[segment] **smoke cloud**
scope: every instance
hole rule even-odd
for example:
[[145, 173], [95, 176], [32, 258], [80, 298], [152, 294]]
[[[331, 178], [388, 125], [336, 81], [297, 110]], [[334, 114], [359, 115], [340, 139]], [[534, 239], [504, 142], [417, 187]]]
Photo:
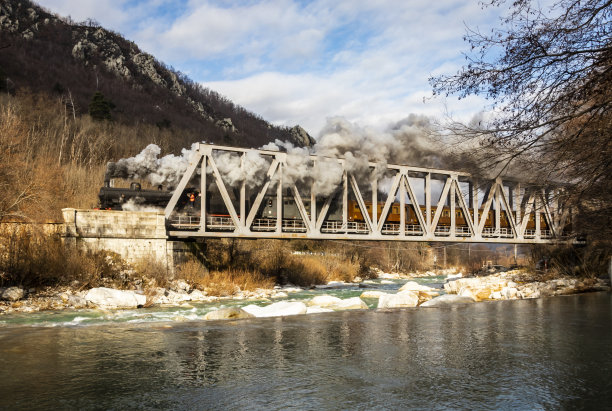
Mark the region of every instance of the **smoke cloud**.
[[172, 188], [177, 185], [188, 167], [190, 158], [193, 156], [197, 145], [193, 144], [190, 149], [183, 149], [180, 156], [176, 156], [172, 154], [159, 158], [161, 151], [160, 147], [154, 144], [150, 144], [138, 154], [132, 158], [121, 159], [114, 163], [108, 163], [105, 180], [112, 178], [135, 179], [141, 179], [149, 181], [153, 186], [163, 185]]
[[[387, 164], [397, 164], [428, 167], [442, 167], [446, 161], [442, 154], [443, 147], [434, 139], [429, 117], [411, 114], [404, 119], [389, 125], [383, 132], [354, 124], [341, 117], [329, 118], [313, 148], [295, 147], [290, 143], [277, 140], [260, 148], [266, 150], [287, 152], [287, 163], [283, 170], [283, 185], [287, 187], [293, 185], [308, 188], [312, 185], [318, 196], [330, 196], [342, 182], [343, 169], [335, 158], [344, 158], [347, 170], [363, 182], [372, 177], [369, 161], [377, 164], [373, 177], [386, 181], [383, 175]], [[152, 143], [136, 156], [110, 163], [107, 170], [107, 178], [145, 179], [155, 186], [161, 184], [171, 188], [175, 187], [184, 173], [196, 148], [195, 144], [189, 149], [183, 149], [180, 156], [169, 155], [159, 158], [162, 149]], [[247, 151], [242, 165], [240, 156], [226, 152], [214, 154], [214, 160], [225, 183], [235, 189], [244, 181], [248, 188], [260, 187], [263, 183], [271, 161], [269, 156], [262, 156], [256, 151]], [[312, 161], [311, 155], [317, 156], [317, 161]], [[212, 172], [209, 165], [207, 172]]]

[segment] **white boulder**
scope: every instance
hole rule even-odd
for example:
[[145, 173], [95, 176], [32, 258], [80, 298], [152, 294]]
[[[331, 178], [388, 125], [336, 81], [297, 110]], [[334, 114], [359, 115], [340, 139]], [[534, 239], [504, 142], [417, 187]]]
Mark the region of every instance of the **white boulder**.
[[501, 291], [502, 296], [506, 299], [517, 299], [517, 289], [513, 287], [504, 287]]
[[90, 289], [85, 295], [84, 297], [88, 304], [92, 304], [101, 308], [136, 308], [139, 306], [143, 306], [146, 302], [146, 296], [138, 294], [133, 291], [111, 289], [111, 288], [100, 287]]
[[399, 290], [400, 292], [405, 291], [435, 291], [435, 289], [430, 287], [419, 284], [417, 282], [413, 281], [409, 281], [403, 285]]
[[171, 286], [171, 290], [172, 290], [176, 292], [189, 292], [190, 288], [191, 288], [189, 284], [183, 280], [174, 280]]
[[382, 295], [386, 295], [389, 294], [382, 291], [371, 290], [373, 291], [364, 291], [360, 296], [360, 298], [378, 298]]
[[323, 308], [338, 310], [363, 309], [368, 309], [367, 304], [359, 297], [355, 297], [347, 299], [341, 299], [337, 297], [326, 295], [321, 295], [313, 298], [309, 303], [310, 306], [317, 306]]
[[282, 292], [283, 291], [279, 292], [275, 292], [271, 297], [272, 298], [288, 298], [288, 294], [286, 292]]
[[207, 294], [197, 289], [194, 289], [189, 295], [191, 299], [191, 301], [203, 301], [208, 299]]
[[25, 291], [22, 289], [18, 287], [9, 287], [2, 292], [2, 299], [13, 302], [22, 299], [25, 295]]
[[275, 303], [262, 307], [254, 305], [250, 305], [243, 307], [243, 310], [251, 314], [256, 317], [269, 317], [284, 316], [306, 314], [307, 308], [305, 304], [301, 302], [280, 301], [280, 302]]
[[223, 308], [209, 312], [204, 317], [205, 320], [214, 320], [233, 319], [250, 318], [255, 316], [240, 308], [234, 307], [228, 308]]
[[364, 309], [368, 309], [367, 304], [359, 297], [355, 297], [351, 298], [342, 300], [332, 307], [337, 310], [343, 310]]
[[410, 291], [400, 293], [396, 294], [388, 294], [380, 296], [378, 303], [378, 308], [389, 308], [412, 307], [416, 307], [419, 302], [419, 296], [418, 292]]
[[422, 304], [421, 303], [421, 307], [439, 307], [450, 306], [459, 304], [474, 303], [475, 301], [474, 299], [469, 297], [450, 294], [445, 294], [432, 299]]

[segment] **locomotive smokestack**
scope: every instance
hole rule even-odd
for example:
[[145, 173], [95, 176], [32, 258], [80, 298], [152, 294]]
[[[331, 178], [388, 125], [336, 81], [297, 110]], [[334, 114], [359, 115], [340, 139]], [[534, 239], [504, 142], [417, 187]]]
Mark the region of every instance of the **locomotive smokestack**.
[[108, 162], [106, 167], [106, 171], [104, 177], [104, 187], [111, 187], [111, 179], [113, 176], [115, 168], [115, 163], [113, 162]]

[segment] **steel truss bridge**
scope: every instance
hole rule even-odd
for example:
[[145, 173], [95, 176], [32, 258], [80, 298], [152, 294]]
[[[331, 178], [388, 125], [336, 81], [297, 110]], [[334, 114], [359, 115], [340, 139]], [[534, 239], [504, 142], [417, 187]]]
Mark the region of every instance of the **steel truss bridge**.
[[[341, 178], [332, 194], [325, 196], [318, 194], [316, 180], [296, 184], [286, 178], [292, 167], [291, 154], [276, 151], [247, 149], [205, 144], [200, 144], [165, 210], [166, 224], [169, 236], [178, 238], [217, 237], [266, 239], [323, 239], [495, 243], [551, 243], [568, 239], [571, 216], [569, 208], [562, 206], [560, 188], [547, 189], [500, 178], [481, 182], [466, 173], [437, 169], [368, 163], [365, 178], [363, 168], [356, 176], [346, 158], [324, 158], [312, 155], [299, 160], [313, 168], [321, 161], [341, 169]], [[255, 154], [266, 161], [262, 180], [257, 187], [247, 187], [246, 180], [229, 185], [220, 165], [221, 158], [233, 158], [240, 172], [246, 173], [246, 156]], [[210, 212], [213, 201], [221, 205], [225, 212]], [[198, 202], [184, 201], [196, 192]], [[261, 211], [265, 206], [274, 217], [265, 216]], [[295, 211], [293, 215], [287, 216], [288, 207]]]

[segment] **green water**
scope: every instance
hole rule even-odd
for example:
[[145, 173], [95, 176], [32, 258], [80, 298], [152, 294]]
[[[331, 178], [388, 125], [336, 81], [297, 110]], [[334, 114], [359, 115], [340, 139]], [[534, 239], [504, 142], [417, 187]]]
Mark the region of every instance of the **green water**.
[[[415, 281], [421, 284], [439, 287], [444, 281], [444, 276], [426, 277], [409, 280], [384, 280], [378, 279], [362, 284], [361, 289], [358, 283], [338, 288], [317, 288], [288, 293], [288, 297], [269, 300], [223, 300], [213, 303], [201, 303], [189, 302], [180, 306], [146, 308], [130, 310], [94, 310], [88, 309], [49, 311], [22, 314], [18, 313], [0, 316], [0, 327], [7, 326], [41, 326], [45, 327], [66, 326], [83, 326], [107, 323], [122, 323], [175, 322], [194, 321], [202, 319], [208, 312], [225, 307], [242, 307], [252, 304], [263, 306], [280, 301], [307, 301], [318, 295], [330, 295], [343, 299], [358, 297], [366, 290], [376, 290], [394, 294], [406, 281]], [[377, 307], [378, 299], [362, 299], [371, 310]]]

